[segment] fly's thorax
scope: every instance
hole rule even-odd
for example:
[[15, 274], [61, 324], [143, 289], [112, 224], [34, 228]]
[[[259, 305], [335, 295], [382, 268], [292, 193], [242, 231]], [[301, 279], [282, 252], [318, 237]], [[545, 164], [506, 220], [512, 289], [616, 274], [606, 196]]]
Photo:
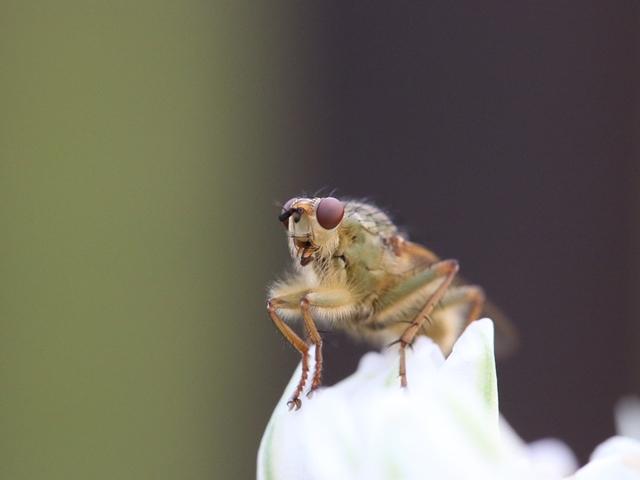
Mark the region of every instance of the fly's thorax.
[[321, 285], [334, 284], [339, 284], [347, 288], [357, 297], [370, 294], [377, 291], [380, 284], [385, 283], [385, 277], [388, 271], [387, 260], [388, 249], [382, 238], [356, 226], [346, 223], [338, 231], [339, 242], [337, 247], [331, 256], [317, 256], [311, 267]]
[[381, 263], [387, 247], [384, 239], [381, 235], [373, 233], [365, 228], [358, 222], [345, 222], [340, 237], [340, 250], [347, 260], [347, 263], [353, 268], [360, 268], [368, 270], [377, 270], [383, 267]]

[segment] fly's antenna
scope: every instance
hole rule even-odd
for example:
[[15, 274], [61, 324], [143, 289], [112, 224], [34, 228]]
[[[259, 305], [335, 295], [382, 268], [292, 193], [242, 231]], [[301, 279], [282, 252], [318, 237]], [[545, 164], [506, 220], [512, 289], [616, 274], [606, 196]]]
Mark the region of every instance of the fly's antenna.
[[282, 212], [278, 217], [279, 221], [283, 222], [287, 221], [296, 210], [295, 208], [291, 208], [287, 210]]

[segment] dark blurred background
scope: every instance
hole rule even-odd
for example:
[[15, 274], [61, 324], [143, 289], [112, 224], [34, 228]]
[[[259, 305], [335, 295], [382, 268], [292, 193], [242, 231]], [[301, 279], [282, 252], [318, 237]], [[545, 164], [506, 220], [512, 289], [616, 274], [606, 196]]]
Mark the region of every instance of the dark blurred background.
[[[263, 307], [267, 285], [289, 265], [276, 202], [322, 187], [337, 188], [337, 196], [366, 197], [388, 209], [413, 238], [444, 256], [459, 259], [465, 276], [481, 284], [521, 331], [521, 348], [498, 366], [502, 412], [526, 441], [552, 435], [567, 441], [583, 460], [597, 443], [613, 433], [613, 406], [621, 395], [640, 392], [640, 309], [635, 298], [640, 285], [640, 182], [638, 157], [639, 9], [636, 1], [360, 3], [326, 1], [304, 8], [299, 3], [186, 2], [11, 2], [0, 2], [0, 105], [0, 333], [0, 477], [16, 479], [159, 479], [252, 478], [259, 438], [298, 358], [272, 326]], [[333, 382], [353, 371], [362, 348], [332, 334], [328, 337], [327, 378]]]
[[517, 354], [499, 365], [500, 397], [502, 411], [526, 440], [552, 434], [565, 440], [585, 459], [598, 441], [613, 433], [612, 406], [623, 393], [640, 392], [638, 281], [638, 237], [640, 170], [637, 153], [639, 64], [638, 35], [639, 29], [638, 2], [403, 2], [390, 4], [347, 6], [342, 2], [328, 2], [309, 20], [317, 35], [314, 82], [325, 100], [316, 106], [314, 127], [323, 132], [313, 157], [313, 174], [305, 172], [301, 185], [335, 186], [341, 194], [369, 197], [390, 210], [413, 237], [441, 254], [460, 260], [463, 274], [484, 286], [492, 299], [506, 310], [521, 332], [522, 344]]

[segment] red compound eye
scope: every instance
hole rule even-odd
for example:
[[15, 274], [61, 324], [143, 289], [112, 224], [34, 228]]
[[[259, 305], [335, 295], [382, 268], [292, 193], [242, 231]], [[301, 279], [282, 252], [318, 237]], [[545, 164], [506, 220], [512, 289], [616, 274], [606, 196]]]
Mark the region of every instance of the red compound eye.
[[324, 229], [331, 230], [338, 226], [344, 215], [344, 204], [336, 198], [330, 197], [322, 199], [319, 203], [316, 210], [316, 217], [318, 222]]

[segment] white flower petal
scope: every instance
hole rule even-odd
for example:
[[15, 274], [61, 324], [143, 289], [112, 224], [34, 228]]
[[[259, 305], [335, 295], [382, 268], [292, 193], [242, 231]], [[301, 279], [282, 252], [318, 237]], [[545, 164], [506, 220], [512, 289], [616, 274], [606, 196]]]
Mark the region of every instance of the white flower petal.
[[619, 436], [614, 436], [601, 444], [595, 449], [590, 458], [590, 461], [594, 461], [606, 458], [618, 457], [631, 457], [636, 456], [640, 459], [640, 441], [631, 438]]
[[527, 445], [527, 453], [529, 458], [539, 471], [544, 473], [550, 477], [563, 477], [574, 473], [578, 467], [578, 463], [574, 454], [568, 446], [562, 441], [552, 438], [546, 438], [532, 442]]
[[590, 462], [573, 475], [575, 476], [569, 477], [573, 480], [636, 480], [640, 479], [640, 457], [633, 458], [621, 459], [613, 457], [609, 457]]
[[421, 336], [407, 353], [408, 389], [401, 389], [398, 374], [398, 355], [396, 347], [381, 354], [371, 353], [364, 356], [356, 373], [330, 388], [320, 389], [311, 400], [304, 399], [301, 410], [289, 412], [285, 404], [300, 378], [300, 366], [295, 372], [272, 416], [261, 443], [258, 456], [258, 480], [317, 479], [365, 479], [369, 480], [399, 478], [406, 480], [429, 478], [468, 479], [535, 479], [548, 478], [535, 471], [518, 436], [500, 433], [497, 405], [497, 389], [493, 349], [493, 327], [491, 321], [483, 320], [474, 323], [463, 333], [446, 362], [435, 343]]
[[615, 410], [616, 432], [620, 435], [640, 440], [640, 398], [633, 396], [629, 396], [621, 399], [616, 406]]
[[589, 463], [579, 470], [571, 479], [578, 480], [607, 480], [611, 479], [620, 480], [636, 480], [640, 479], [640, 441], [622, 436], [615, 436], [604, 442], [596, 448], [591, 456]]
[[495, 366], [493, 337], [493, 325], [491, 320], [485, 318], [474, 322], [469, 325], [455, 344], [451, 353], [445, 363], [444, 369], [447, 375], [457, 375], [460, 381], [476, 388], [481, 397], [486, 401], [496, 421], [498, 417], [498, 401], [497, 380]]

